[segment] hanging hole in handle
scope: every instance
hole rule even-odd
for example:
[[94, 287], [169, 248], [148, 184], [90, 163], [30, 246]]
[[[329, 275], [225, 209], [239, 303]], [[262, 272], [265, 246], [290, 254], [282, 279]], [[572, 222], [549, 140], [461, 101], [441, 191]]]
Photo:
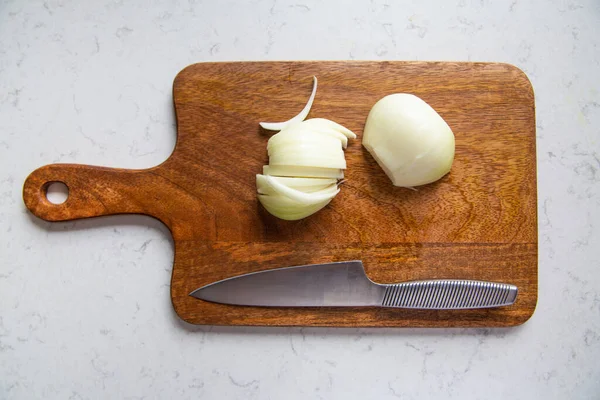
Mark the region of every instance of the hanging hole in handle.
[[62, 182], [56, 181], [47, 183], [44, 187], [44, 191], [46, 199], [51, 203], [57, 205], [63, 204], [68, 198], [69, 193], [69, 189], [67, 185]]

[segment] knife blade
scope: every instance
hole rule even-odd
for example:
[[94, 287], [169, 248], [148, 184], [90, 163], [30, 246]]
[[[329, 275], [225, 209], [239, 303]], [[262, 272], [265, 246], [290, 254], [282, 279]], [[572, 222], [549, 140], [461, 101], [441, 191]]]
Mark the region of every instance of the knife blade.
[[189, 295], [202, 300], [218, 303], [245, 306], [290, 307], [384, 307], [422, 309], [467, 309], [506, 306], [513, 304], [516, 300], [518, 288], [511, 284], [469, 280], [442, 279], [414, 281], [391, 284], [381, 284], [371, 281], [367, 276], [361, 261], [356, 260], [323, 264], [316, 264], [259, 271], [221, 280], [196, 289]]

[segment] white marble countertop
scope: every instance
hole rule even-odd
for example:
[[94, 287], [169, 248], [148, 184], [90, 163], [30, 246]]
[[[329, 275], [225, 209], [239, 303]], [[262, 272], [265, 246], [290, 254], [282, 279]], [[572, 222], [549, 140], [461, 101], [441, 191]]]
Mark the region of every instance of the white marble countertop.
[[[194, 398], [223, 399], [434, 399], [458, 398], [503, 399], [593, 399], [600, 394], [600, 235], [594, 225], [600, 221], [600, 34], [600, 4], [595, 1], [424, 1], [420, 2], [368, 1], [191, 1], [57, 0], [36, 1], [0, 0], [0, 359], [0, 399]], [[279, 60], [284, 59], [357, 59], [502, 61], [522, 67], [532, 81], [536, 94], [539, 203], [539, 302], [532, 320], [515, 329], [439, 330], [315, 329], [194, 327], [182, 323], [173, 313], [168, 292], [173, 252], [170, 234], [161, 224], [147, 217], [126, 215], [51, 225], [30, 216], [23, 204], [20, 190], [28, 173], [42, 165], [61, 161], [131, 168], [151, 167], [167, 158], [174, 146], [175, 133], [170, 90], [175, 73], [190, 63], [212, 60]]]

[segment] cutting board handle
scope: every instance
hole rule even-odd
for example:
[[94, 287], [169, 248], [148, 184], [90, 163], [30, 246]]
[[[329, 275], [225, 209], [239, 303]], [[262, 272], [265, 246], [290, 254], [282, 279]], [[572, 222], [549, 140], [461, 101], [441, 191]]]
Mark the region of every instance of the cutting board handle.
[[[155, 216], [157, 213], [150, 189], [154, 180], [151, 170], [138, 170], [116, 169], [94, 166], [70, 164], [52, 164], [40, 168], [32, 172], [25, 181], [23, 189], [23, 198], [28, 209], [36, 216], [48, 221], [64, 221], [83, 218], [126, 213], [137, 213]], [[61, 204], [54, 204], [47, 199], [47, 191], [50, 184], [55, 182], [62, 182], [68, 187], [68, 196], [66, 201]]]

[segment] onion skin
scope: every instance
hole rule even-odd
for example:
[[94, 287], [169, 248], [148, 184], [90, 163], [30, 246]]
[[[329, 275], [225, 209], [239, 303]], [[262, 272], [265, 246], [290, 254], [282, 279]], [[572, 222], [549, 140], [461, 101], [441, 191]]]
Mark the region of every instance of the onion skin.
[[428, 184], [438, 180], [450, 171], [455, 156], [455, 137], [450, 127], [436, 111], [423, 100], [411, 94], [400, 93], [386, 96], [377, 102], [370, 111], [365, 127], [363, 137], [363, 145], [370, 153], [385, 172], [395, 186], [410, 187]]

